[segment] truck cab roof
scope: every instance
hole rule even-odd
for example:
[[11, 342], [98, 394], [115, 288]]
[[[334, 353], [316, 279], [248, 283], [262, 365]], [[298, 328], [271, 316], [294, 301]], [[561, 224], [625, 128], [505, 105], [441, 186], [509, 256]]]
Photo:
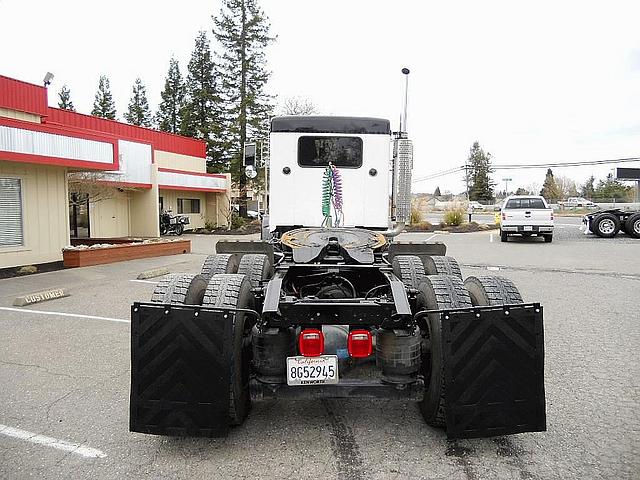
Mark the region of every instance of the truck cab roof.
[[391, 135], [390, 123], [389, 120], [379, 118], [367, 117], [320, 116], [282, 116], [278, 117], [274, 117], [271, 122], [271, 132], [310, 133], [365, 134], [372, 134]]

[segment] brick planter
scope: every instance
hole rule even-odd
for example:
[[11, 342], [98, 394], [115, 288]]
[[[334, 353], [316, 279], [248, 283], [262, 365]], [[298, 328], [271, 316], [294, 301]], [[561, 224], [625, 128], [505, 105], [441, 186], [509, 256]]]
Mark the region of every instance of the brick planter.
[[151, 257], [190, 253], [191, 249], [191, 243], [189, 239], [169, 242], [139, 243], [131, 245], [115, 245], [108, 247], [96, 248], [77, 250], [63, 250], [63, 261], [64, 267], [78, 267], [111, 263], [128, 260]]

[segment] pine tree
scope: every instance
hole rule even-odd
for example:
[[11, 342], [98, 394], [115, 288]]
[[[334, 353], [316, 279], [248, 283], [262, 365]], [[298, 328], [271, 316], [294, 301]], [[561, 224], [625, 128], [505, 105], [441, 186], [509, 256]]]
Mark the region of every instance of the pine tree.
[[264, 90], [271, 73], [266, 69], [265, 48], [275, 39], [269, 35], [270, 25], [267, 18], [259, 6], [257, 0], [224, 0], [220, 13], [214, 20], [214, 35], [224, 50], [220, 59], [220, 70], [223, 82], [223, 89], [227, 106], [226, 130], [229, 134], [226, 140], [228, 145], [227, 152], [231, 161], [231, 171], [233, 178], [239, 182], [240, 190], [240, 215], [246, 218], [246, 179], [242, 167], [242, 156], [243, 146], [247, 139], [264, 136], [268, 130], [268, 119], [273, 109], [272, 98]]
[[613, 174], [609, 173], [607, 176], [606, 180], [600, 180], [595, 190], [593, 197], [602, 200], [611, 200], [615, 201], [624, 200], [631, 200], [633, 193], [633, 188], [625, 185], [614, 179]]
[[489, 176], [492, 172], [490, 158], [491, 160], [491, 154], [482, 150], [477, 140], [471, 147], [469, 156], [466, 167], [467, 175], [466, 179], [469, 187], [469, 200], [478, 201], [491, 201], [493, 198], [493, 188], [495, 184]]
[[91, 115], [114, 120], [116, 119], [116, 109], [114, 100], [110, 91], [110, 86], [108, 76], [100, 76], [98, 90], [95, 97], [93, 108]]
[[148, 102], [146, 95], [146, 90], [140, 78], [136, 78], [135, 82], [132, 89], [132, 95], [128, 107], [128, 111], [124, 114], [124, 118], [128, 123], [139, 126], [147, 127], [151, 127], [152, 121], [152, 117]]
[[547, 171], [543, 185], [540, 194], [542, 196], [548, 201], [552, 203], [556, 202], [561, 198], [562, 194], [554, 178], [553, 171], [549, 168]]
[[441, 191], [439, 187], [440, 186], [437, 186], [434, 192], [434, 196], [436, 197], [440, 197], [441, 195]]
[[75, 111], [75, 108], [71, 100], [70, 95], [70, 90], [65, 83], [62, 87], [59, 93], [59, 98], [58, 107], [66, 110]]
[[180, 116], [185, 104], [185, 85], [179, 67], [178, 61], [172, 58], [170, 62], [164, 89], [161, 93], [161, 100], [156, 117], [157, 126], [160, 130], [173, 133], [179, 133], [181, 117]]
[[218, 172], [224, 170], [227, 166], [222, 154], [221, 136], [222, 128], [222, 109], [221, 100], [217, 92], [216, 80], [214, 74], [214, 63], [211, 56], [210, 44], [205, 32], [201, 31], [196, 38], [195, 47], [188, 65], [188, 73], [186, 83], [186, 99], [180, 115], [181, 119], [180, 133], [184, 135], [205, 140], [207, 144], [207, 160], [208, 170]]
[[581, 186], [580, 195], [585, 198], [592, 200], [595, 194], [595, 178], [592, 174], [587, 181]]

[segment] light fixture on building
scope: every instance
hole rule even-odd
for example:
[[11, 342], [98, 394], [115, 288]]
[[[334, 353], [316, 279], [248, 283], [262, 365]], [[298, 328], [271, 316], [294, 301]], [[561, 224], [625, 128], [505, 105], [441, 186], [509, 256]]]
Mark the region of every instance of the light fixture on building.
[[44, 86], [46, 87], [50, 84], [54, 77], [54, 74], [50, 73], [52, 72], [47, 72], [43, 80]]

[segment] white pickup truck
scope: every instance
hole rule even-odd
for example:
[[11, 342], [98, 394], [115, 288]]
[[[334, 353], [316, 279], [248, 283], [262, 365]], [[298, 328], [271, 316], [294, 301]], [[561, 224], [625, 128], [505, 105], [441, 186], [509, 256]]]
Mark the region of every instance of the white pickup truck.
[[502, 242], [506, 242], [509, 235], [518, 234], [527, 237], [532, 235], [543, 236], [546, 243], [553, 240], [554, 222], [553, 210], [548, 205], [544, 198], [539, 196], [522, 195], [524, 196], [515, 195], [507, 197], [503, 204], [501, 211], [501, 219], [500, 230]]

